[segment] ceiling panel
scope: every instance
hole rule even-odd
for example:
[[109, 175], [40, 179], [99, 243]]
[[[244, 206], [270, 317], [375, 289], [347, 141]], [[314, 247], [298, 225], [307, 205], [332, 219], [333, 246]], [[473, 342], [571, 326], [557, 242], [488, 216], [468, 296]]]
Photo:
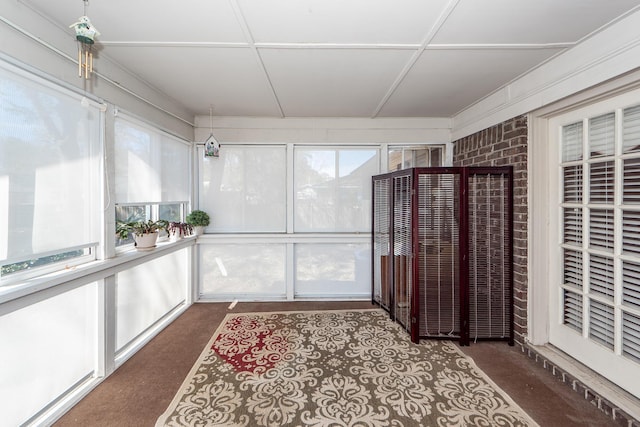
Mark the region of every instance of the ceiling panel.
[[113, 47], [108, 48], [110, 57], [123, 64], [128, 64], [128, 68], [136, 74], [142, 76], [151, 84], [200, 114], [208, 114], [211, 104], [214, 109], [214, 114], [221, 115], [276, 116], [280, 115], [266, 79], [252, 50], [248, 48], [217, 48], [157, 47], [153, 48], [125, 47]]
[[[102, 35], [98, 39], [106, 41], [175, 42], [247, 42], [231, 6], [227, 0], [189, 0], [173, 1], [161, 0], [152, 2], [124, 0], [91, 0], [86, 8], [86, 13]], [[84, 14], [84, 2], [80, 0], [23, 0], [62, 25], [69, 26]]]
[[427, 117], [442, 116], [449, 117], [495, 90], [548, 57], [557, 53], [559, 49], [513, 50], [485, 50], [429, 50], [424, 52], [380, 112], [379, 116], [402, 117]]
[[591, 0], [493, 0], [486, 1], [469, 0], [461, 0], [452, 14], [431, 42], [441, 44], [452, 44], [557, 43], [576, 42], [593, 31], [634, 7], [638, 7], [638, 0], [617, 0], [613, 1]]
[[289, 0], [237, 0], [254, 38], [257, 43], [311, 43], [374, 44], [379, 43], [410, 44], [420, 44], [423, 39], [435, 22], [449, 0], [390, 0], [313, 0], [309, 1]]
[[339, 117], [370, 116], [398, 74], [411, 56], [412, 51], [400, 50], [342, 49], [262, 49], [260, 53], [286, 116], [326, 116]]

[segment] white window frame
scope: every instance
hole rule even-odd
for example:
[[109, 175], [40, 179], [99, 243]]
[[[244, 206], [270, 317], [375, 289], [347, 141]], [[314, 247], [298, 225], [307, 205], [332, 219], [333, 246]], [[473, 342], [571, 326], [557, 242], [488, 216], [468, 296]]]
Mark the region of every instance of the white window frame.
[[[638, 153], [623, 155], [621, 149], [620, 123], [621, 111], [625, 108], [640, 104], [640, 89], [559, 114], [537, 123], [531, 131], [534, 135], [547, 129], [548, 144], [546, 150], [542, 146], [531, 147], [530, 171], [536, 173], [529, 175], [535, 180], [541, 177], [541, 182], [532, 185], [529, 200], [533, 213], [530, 219], [530, 230], [533, 240], [530, 244], [530, 253], [534, 258], [539, 254], [545, 239], [536, 235], [535, 224], [548, 231], [546, 247], [547, 255], [529, 263], [531, 283], [537, 283], [546, 276], [547, 290], [542, 292], [534, 291], [529, 303], [534, 317], [529, 338], [537, 345], [547, 341], [633, 394], [640, 397], [640, 386], [633, 372], [640, 373], [640, 365], [621, 355], [621, 317], [623, 311], [639, 315], [638, 311], [622, 305], [622, 260], [626, 259], [638, 262], [640, 258], [622, 254], [620, 241], [622, 206], [622, 162], [625, 158], [637, 157]], [[616, 110], [615, 197], [613, 207], [615, 219], [614, 227], [615, 245], [613, 253], [614, 263], [614, 316], [615, 334], [613, 351], [589, 339], [588, 322], [588, 300], [605, 301], [595, 295], [588, 293], [588, 264], [583, 261], [583, 329], [579, 332], [563, 324], [562, 272], [563, 248], [562, 207], [562, 162], [560, 142], [562, 126], [582, 120], [587, 124], [587, 120]], [[589, 248], [589, 232], [584, 230], [581, 252], [599, 254], [597, 249]], [[583, 216], [583, 229], [587, 229], [589, 217], [586, 213], [593, 205], [587, 202], [586, 193], [582, 202]], [[547, 322], [534, 316], [544, 315], [545, 294], [548, 308]], [[589, 164], [591, 159], [587, 158], [575, 163]], [[535, 201], [546, 197], [546, 201], [537, 206]], [[540, 329], [547, 323], [548, 336]], [[588, 169], [585, 167], [584, 178], [588, 179]], [[541, 215], [549, 219], [547, 225]], [[548, 263], [548, 268], [543, 266], [544, 261]]]

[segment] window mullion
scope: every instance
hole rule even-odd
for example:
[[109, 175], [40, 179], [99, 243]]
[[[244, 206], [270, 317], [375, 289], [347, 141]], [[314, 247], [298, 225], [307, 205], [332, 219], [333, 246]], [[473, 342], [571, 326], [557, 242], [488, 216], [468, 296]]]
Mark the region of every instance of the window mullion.
[[614, 187], [614, 302], [614, 352], [617, 356], [622, 354], [622, 309], [621, 311], [623, 280], [623, 269], [622, 261], [620, 257], [622, 253], [622, 235], [623, 205], [623, 170], [624, 164], [621, 158], [623, 151], [623, 134], [622, 129], [623, 117], [623, 113], [622, 109], [616, 109], [615, 114], [615, 145], [615, 164]]
[[589, 329], [589, 300], [588, 296], [590, 292], [590, 254], [588, 249], [590, 242], [589, 224], [590, 224], [589, 206], [590, 200], [590, 170], [591, 166], [589, 162], [589, 132], [588, 119], [583, 119], [582, 134], [582, 157], [583, 177], [582, 182], [583, 186], [582, 197], [582, 216], [583, 229], [582, 242], [583, 262], [582, 311], [582, 335], [584, 339], [588, 339]]

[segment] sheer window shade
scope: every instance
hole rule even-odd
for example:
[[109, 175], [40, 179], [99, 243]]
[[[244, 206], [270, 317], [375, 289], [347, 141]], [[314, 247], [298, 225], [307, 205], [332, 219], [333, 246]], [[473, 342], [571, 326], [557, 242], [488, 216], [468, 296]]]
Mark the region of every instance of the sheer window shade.
[[0, 263], [6, 264], [93, 246], [99, 239], [99, 217], [101, 175], [101, 114], [98, 107], [92, 103], [83, 106], [79, 95], [53, 85], [35, 76], [29, 75], [6, 64], [0, 64]]
[[151, 203], [175, 201], [188, 201], [190, 197], [190, 144], [157, 129], [125, 116], [117, 116], [115, 123], [115, 171], [116, 178], [115, 185], [116, 203]]

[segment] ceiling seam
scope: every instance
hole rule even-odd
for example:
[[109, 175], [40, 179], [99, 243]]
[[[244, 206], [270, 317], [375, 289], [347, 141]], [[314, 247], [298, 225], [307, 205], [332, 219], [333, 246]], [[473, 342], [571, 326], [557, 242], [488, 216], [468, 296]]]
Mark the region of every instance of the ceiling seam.
[[450, 0], [445, 8], [427, 34], [420, 45], [420, 46], [412, 55], [383, 97], [371, 116], [371, 118], [376, 118], [382, 109], [417, 61], [422, 53], [457, 6], [460, 0]]
[[229, 0], [229, 4], [230, 4], [247, 41], [249, 46], [254, 53], [257, 61], [270, 90], [273, 99], [282, 118], [286, 117], [285, 116], [282, 106], [274, 88], [273, 83], [267, 71], [262, 58], [256, 46], [255, 41], [250, 30], [247, 22], [237, 1], [238, 0]]

